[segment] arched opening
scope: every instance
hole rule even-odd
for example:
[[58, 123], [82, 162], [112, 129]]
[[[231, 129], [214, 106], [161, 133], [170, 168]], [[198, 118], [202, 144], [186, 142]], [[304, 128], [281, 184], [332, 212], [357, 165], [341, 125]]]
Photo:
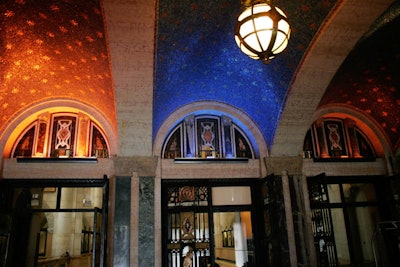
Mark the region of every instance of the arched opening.
[[[223, 103], [211, 101], [203, 101], [201, 102], [197, 102], [184, 106], [177, 110], [166, 119], [162, 125], [154, 138], [153, 155], [160, 155], [164, 150], [165, 144], [167, 138], [169, 139], [170, 135], [178, 124], [192, 117], [195, 117], [203, 115], [214, 116], [221, 118], [229, 118], [230, 122], [235, 125], [237, 129], [240, 129], [243, 134], [247, 137], [249, 144], [251, 144], [254, 155], [254, 158], [262, 158], [269, 155], [268, 148], [264, 137], [257, 124], [246, 114], [240, 110], [232, 106]], [[160, 157], [164, 157], [162, 153]]]
[[13, 146], [10, 156], [11, 158], [18, 157], [94, 157], [107, 158], [109, 155], [109, 144], [108, 139], [100, 126], [86, 114], [81, 112], [77, 113], [69, 112], [57, 112], [51, 113], [47, 112], [41, 114], [21, 132]]
[[375, 149], [367, 135], [362, 130], [355, 121], [347, 117], [329, 117], [327, 116], [314, 121], [312, 125], [308, 131], [304, 140], [303, 148], [304, 158], [325, 159], [334, 159], [338, 160], [353, 159], [353, 160], [358, 159], [374, 161], [377, 156], [375, 150]]
[[231, 106], [217, 102], [196, 102], [181, 108], [171, 115], [163, 124], [155, 138], [153, 152], [161, 157], [160, 172], [161, 203], [159, 208], [163, 214], [161, 222], [161, 238], [163, 246], [163, 266], [183, 266], [188, 262], [194, 266], [229, 266], [235, 263], [239, 266], [256, 266], [262, 260], [262, 256], [255, 256], [259, 245], [256, 241], [261, 217], [256, 208], [258, 204], [258, 180], [252, 178], [259, 178], [262, 173], [259, 168], [261, 159], [268, 155], [266, 143], [262, 134], [258, 127], [246, 114]]
[[244, 131], [228, 116], [219, 116], [207, 114], [196, 115], [190, 114], [181, 121], [179, 121], [169, 134], [163, 145], [162, 154], [162, 158], [175, 158], [179, 157], [200, 158], [255, 158], [253, 147]]
[[[66, 128], [72, 134], [69, 141], [73, 148], [70, 152], [70, 156], [79, 157], [91, 157], [96, 155], [96, 140], [101, 140], [101, 146], [97, 154], [108, 157], [117, 153], [117, 135], [113, 126], [99, 111], [91, 107], [75, 101], [67, 100], [54, 100], [50, 102], [44, 102], [25, 109], [22, 113], [17, 114], [7, 125], [7, 128], [0, 139], [0, 148], [3, 148], [3, 157], [6, 158], [12, 157], [17, 148], [18, 142], [22, 146], [25, 133], [32, 136], [30, 141], [32, 146], [32, 151], [27, 151], [31, 157], [49, 157], [57, 155], [55, 150], [55, 146], [57, 141], [56, 132], [58, 121], [63, 122], [62, 116], [68, 116], [67, 121], [72, 121], [71, 125]], [[106, 153], [100, 153], [102, 149], [107, 149]], [[63, 149], [66, 145], [59, 145]], [[32, 133], [26, 133], [31, 129]], [[14, 156], [22, 156], [20, 154]], [[44, 135], [44, 140], [41, 139]]]

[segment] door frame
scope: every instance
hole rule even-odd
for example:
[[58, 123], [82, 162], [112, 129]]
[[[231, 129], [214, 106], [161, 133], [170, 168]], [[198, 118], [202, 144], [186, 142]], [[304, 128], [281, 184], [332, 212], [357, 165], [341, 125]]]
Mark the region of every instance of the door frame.
[[[260, 181], [259, 179], [247, 178], [240, 179], [236, 178], [237, 179], [163, 179], [161, 184], [162, 186], [161, 202], [162, 206], [162, 218], [164, 219], [162, 222], [162, 266], [168, 266], [168, 246], [170, 246], [168, 240], [168, 213], [174, 213], [179, 211], [180, 209], [168, 207], [168, 187], [185, 186], [206, 186], [209, 192], [208, 205], [206, 206], [194, 207], [194, 210], [198, 210], [200, 212], [207, 212], [209, 220], [208, 224], [210, 229], [209, 240], [210, 259], [209, 259], [211, 266], [214, 266], [215, 257], [214, 252], [214, 238], [211, 230], [214, 229], [213, 217], [213, 213], [218, 212], [247, 211], [251, 211], [251, 217], [254, 237], [253, 238], [254, 244], [255, 266], [262, 266], [258, 264], [262, 257], [260, 253], [260, 238], [256, 238], [261, 235], [260, 232], [263, 228], [261, 224], [263, 223], [262, 214], [262, 201], [260, 202], [260, 196], [261, 194], [259, 189]], [[216, 187], [229, 187], [232, 186], [250, 186], [252, 203], [252, 205], [212, 206], [211, 188]], [[182, 211], [188, 211], [191, 207], [181, 207]]]
[[[326, 176], [324, 173], [319, 175], [311, 177], [307, 177], [307, 184], [308, 188], [311, 212], [319, 210], [324, 210], [331, 214], [331, 209], [338, 208], [343, 210], [344, 221], [345, 225], [351, 264], [355, 263], [356, 253], [353, 240], [350, 237], [350, 230], [351, 230], [349, 214], [346, 210], [350, 208], [361, 207], [368, 207], [372, 206], [376, 207], [379, 213], [381, 221], [389, 220], [393, 220], [393, 210], [394, 208], [393, 195], [387, 192], [391, 192], [390, 187], [391, 177], [383, 176]], [[373, 184], [376, 195], [376, 201], [352, 202], [344, 202], [343, 184]], [[327, 190], [327, 186], [333, 184], [339, 185], [341, 202], [332, 203], [330, 202]], [[317, 202], [313, 200], [312, 190], [310, 188], [315, 185], [319, 186], [326, 191], [326, 199], [323, 201]], [[314, 242], [317, 255], [318, 255], [318, 242], [317, 234], [313, 228], [314, 238]], [[335, 248], [334, 262], [336, 260], [333, 264], [338, 264], [336, 250]], [[324, 266], [319, 257], [317, 257], [318, 263], [320, 266]], [[328, 219], [332, 222], [330, 214]]]
[[[57, 193], [57, 201], [56, 208], [48, 209], [29, 209], [30, 212], [92, 212], [102, 215], [101, 225], [100, 242], [97, 238], [97, 234], [93, 234], [93, 244], [100, 243], [100, 255], [96, 255], [95, 249], [93, 250], [92, 257], [92, 267], [94, 267], [96, 263], [96, 256], [99, 260], [99, 266], [101, 267], [106, 266], [106, 249], [107, 245], [106, 240], [108, 220], [109, 181], [107, 176], [105, 174], [102, 179], [97, 178], [89, 179], [38, 179], [4, 179], [0, 180], [0, 212], [6, 214], [10, 214], [11, 218], [16, 211], [13, 208], [13, 202], [15, 189], [20, 188], [29, 190], [32, 188], [58, 188]], [[92, 209], [64, 209], [60, 207], [61, 193], [61, 188], [91, 188], [93, 187], [102, 188], [102, 207], [96, 207]], [[10, 259], [9, 255], [5, 255], [6, 261], [4, 266], [10, 266], [6, 259]], [[13, 250], [8, 247], [6, 250], [8, 254]], [[8, 244], [10, 244], [10, 240], [8, 240]]]

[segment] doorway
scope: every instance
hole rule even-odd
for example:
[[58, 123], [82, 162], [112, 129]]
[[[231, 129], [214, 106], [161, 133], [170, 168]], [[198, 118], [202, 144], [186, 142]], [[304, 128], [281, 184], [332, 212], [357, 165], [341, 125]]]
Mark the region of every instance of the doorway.
[[385, 183], [383, 177], [326, 177], [322, 175], [315, 177], [308, 177], [308, 185], [314, 241], [317, 258], [319, 266], [376, 266], [376, 229], [377, 225], [388, 217], [385, 211], [385, 201], [381, 193]]
[[213, 214], [214, 230], [214, 247], [215, 263], [221, 266], [231, 266], [230, 263], [233, 263], [237, 266], [246, 266], [250, 267], [254, 266], [254, 244], [252, 226], [251, 215], [250, 211], [238, 211], [234, 212], [216, 212]]
[[162, 213], [163, 249], [163, 267], [221, 267], [238, 266], [255, 267], [260, 265], [261, 254], [257, 257], [260, 246], [255, 238], [260, 230], [257, 224], [263, 223], [259, 214], [255, 198], [258, 193], [256, 180], [250, 179], [239, 179], [234, 182], [217, 180], [162, 180], [162, 189], [163, 209]]
[[106, 176], [102, 179], [11, 179], [1, 181], [2, 195], [0, 206], [2, 217], [7, 218], [7, 227], [3, 243], [6, 247], [1, 250], [2, 267], [15, 266], [32, 266], [36, 267], [45, 266], [105, 266], [106, 237], [108, 206], [108, 180]]

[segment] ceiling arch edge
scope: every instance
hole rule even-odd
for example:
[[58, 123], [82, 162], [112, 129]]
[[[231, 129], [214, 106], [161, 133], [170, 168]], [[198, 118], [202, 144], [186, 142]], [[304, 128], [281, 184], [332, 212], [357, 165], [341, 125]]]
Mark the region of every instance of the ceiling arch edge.
[[257, 150], [261, 158], [268, 156], [268, 149], [267, 144], [263, 135], [259, 128], [249, 116], [233, 106], [219, 102], [209, 101], [203, 101], [199, 102], [195, 102], [182, 107], [171, 114], [162, 124], [154, 139], [153, 152], [154, 156], [160, 155], [164, 141], [173, 127], [185, 117], [191, 114], [196, 114], [227, 115], [233, 119], [233, 121], [245, 131], [255, 150]]
[[372, 144], [378, 157], [381, 157], [385, 159], [387, 169], [389, 174], [393, 174], [396, 164], [394, 161], [399, 154], [393, 150], [388, 137], [385, 132], [380, 125], [373, 118], [368, 116], [364, 113], [348, 107], [344, 105], [339, 105], [326, 105], [320, 108], [316, 111], [312, 117], [312, 122], [319, 118], [330, 117], [343, 118], [341, 119], [347, 118], [352, 119], [356, 124], [359, 129], [367, 136], [369, 140]]
[[392, 2], [391, 0], [374, 0], [366, 1], [351, 0], [347, 1], [340, 1], [319, 31], [316, 38], [311, 45], [295, 75], [288, 92], [286, 101], [271, 149], [271, 156], [296, 156], [301, 154], [304, 137], [312, 121], [311, 119], [328, 85], [338, 69], [348, 54], [374, 21], [389, 7]]
[[358, 128], [363, 131], [363, 133], [367, 135], [369, 139], [372, 143], [378, 155], [381, 156], [392, 153], [392, 151], [389, 139], [385, 132], [379, 124], [373, 118], [368, 116], [364, 113], [351, 108], [344, 105], [336, 105], [326, 105], [320, 108], [316, 111], [312, 117], [313, 121], [314, 121], [320, 118], [331, 117], [341, 118], [343, 119], [348, 118], [354, 120], [356, 123]]
[[80, 102], [68, 99], [58, 99], [56, 100], [47, 100], [24, 109], [24, 110], [17, 114], [5, 124], [6, 126], [0, 137], [0, 151], [2, 151], [3, 158], [10, 153], [12, 146], [18, 137], [13, 133], [18, 133], [22, 131], [39, 115], [48, 111], [55, 112], [82, 112], [86, 114], [101, 127], [106, 134], [109, 140], [110, 150], [110, 155], [117, 155], [117, 134], [111, 122], [100, 112], [96, 109]]

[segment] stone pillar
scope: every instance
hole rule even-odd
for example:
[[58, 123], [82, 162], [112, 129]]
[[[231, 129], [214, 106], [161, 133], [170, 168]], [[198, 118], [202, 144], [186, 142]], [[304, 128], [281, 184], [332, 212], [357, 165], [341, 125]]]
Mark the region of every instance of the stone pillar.
[[[286, 257], [282, 257], [281, 262], [281, 266], [316, 266], [316, 259], [312, 229], [311, 215], [306, 176], [303, 177], [303, 159], [300, 157], [268, 157], [265, 161], [268, 169], [270, 173], [282, 173], [282, 177], [275, 176], [276, 181], [275, 185], [277, 208], [276, 220], [279, 216], [278, 234], [281, 240], [280, 246], [282, 254]], [[285, 240], [287, 235], [287, 241]]]
[[295, 237], [293, 222], [293, 218], [291, 200], [288, 171], [284, 170], [283, 172], [282, 170], [282, 188], [284, 204], [285, 208], [286, 224], [288, 240], [288, 245], [290, 261], [290, 266], [297, 266], [296, 240]]
[[114, 255], [113, 266], [116, 267], [130, 267], [130, 224], [131, 196], [131, 177], [116, 177], [115, 186], [114, 227], [113, 231], [114, 233], [114, 246], [113, 257]]
[[138, 239], [139, 233], [139, 192], [140, 182], [139, 177], [137, 172], [132, 172], [130, 194], [131, 192], [131, 199], [130, 203], [131, 207], [130, 215], [131, 219], [130, 224], [130, 248], [131, 246], [130, 260], [131, 266], [139, 266], [138, 261], [139, 263], [139, 253], [138, 249], [139, 245], [139, 237]]
[[[146, 205], [139, 207], [139, 196], [142, 192], [141, 177], [155, 175], [155, 168], [152, 147], [152, 131], [154, 72], [154, 33], [156, 17], [156, 1], [134, 1], [104, 0], [103, 3], [108, 39], [110, 59], [112, 65], [118, 129], [118, 155], [114, 160], [114, 165], [116, 178], [115, 187], [115, 208], [113, 222], [114, 239], [113, 262], [112, 266], [117, 267], [124, 266], [140, 266], [141, 257], [148, 255], [154, 255], [154, 241], [148, 248], [142, 249], [148, 243], [140, 244], [142, 229], [150, 226], [142, 223], [151, 219], [147, 217], [142, 219], [139, 209], [146, 209]], [[154, 217], [153, 211], [151, 225], [153, 229]], [[154, 266], [150, 263], [141, 266]]]
[[297, 266], [316, 266], [316, 258], [314, 246], [314, 240], [312, 228], [311, 213], [309, 201], [307, 184], [306, 177], [301, 174], [293, 174], [289, 179], [290, 187], [291, 191], [293, 223], [298, 244], [297, 247]]
[[155, 238], [155, 228], [154, 224], [155, 222], [154, 215], [155, 217], [154, 208], [154, 198], [155, 192], [154, 190], [155, 180], [153, 176], [147, 177], [141, 176], [139, 179], [138, 198], [139, 202], [138, 217], [138, 242], [138, 265], [131, 265], [142, 267], [154, 266], [155, 248], [154, 240]]
[[309, 194], [307, 182], [307, 177], [304, 175], [302, 175], [299, 182], [299, 188], [301, 192], [301, 196], [303, 205], [302, 204], [303, 209], [304, 227], [304, 246], [308, 253], [308, 259], [307, 259], [309, 266], [317, 266], [317, 261], [316, 254], [314, 246], [314, 241], [312, 225], [310, 203], [309, 198]]
[[116, 106], [118, 130], [118, 157], [144, 156], [152, 156], [152, 132], [154, 65], [154, 36], [156, 1], [134, 1], [104, 0], [103, 2], [110, 54], [113, 76]]

